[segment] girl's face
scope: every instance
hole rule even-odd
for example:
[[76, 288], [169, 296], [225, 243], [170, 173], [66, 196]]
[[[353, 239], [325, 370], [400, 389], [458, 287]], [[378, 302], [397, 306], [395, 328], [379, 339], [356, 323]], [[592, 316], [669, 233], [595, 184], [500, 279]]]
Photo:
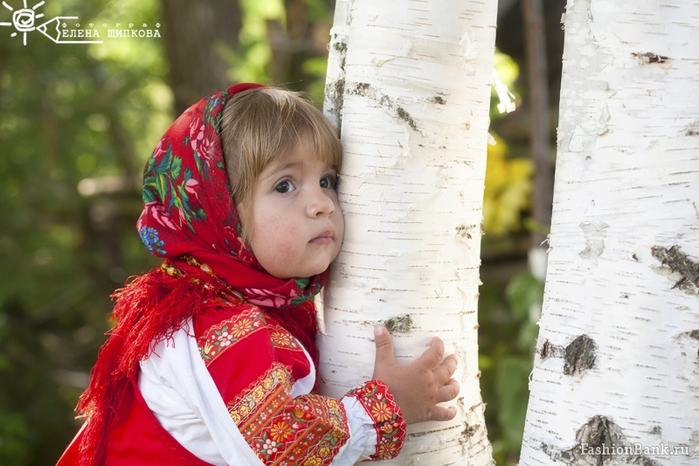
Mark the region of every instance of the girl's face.
[[302, 142], [296, 146], [289, 156], [270, 162], [260, 174], [254, 184], [250, 204], [237, 207], [247, 215], [240, 215], [251, 223], [244, 226], [249, 235], [250, 246], [257, 259], [267, 272], [278, 278], [309, 277], [324, 272], [339, 253], [344, 233], [344, 217], [339, 207], [336, 189], [337, 173], [330, 164], [318, 160], [310, 150], [310, 145]]

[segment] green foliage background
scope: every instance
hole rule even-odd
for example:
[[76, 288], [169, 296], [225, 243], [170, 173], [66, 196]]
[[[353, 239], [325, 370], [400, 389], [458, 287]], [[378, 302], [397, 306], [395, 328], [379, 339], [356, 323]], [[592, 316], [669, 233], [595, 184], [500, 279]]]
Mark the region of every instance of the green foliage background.
[[[170, 92], [164, 80], [167, 68], [159, 42], [152, 40], [107, 40], [101, 45], [57, 45], [35, 31], [27, 34], [27, 45], [23, 46], [21, 35], [11, 38], [9, 28], [0, 28], [0, 40], [0, 276], [0, 465], [53, 465], [79, 426], [71, 414], [108, 327], [111, 293], [128, 275], [148, 268], [152, 262], [142, 250], [133, 222], [141, 207], [136, 189], [87, 197], [79, 194], [78, 187], [85, 179], [123, 175], [132, 163], [140, 173], [142, 160], [127, 160], [123, 154], [132, 151], [144, 159], [170, 119]], [[121, 1], [67, 1], [47, 3], [40, 10], [46, 18], [68, 14], [112, 23], [122, 18], [137, 23], [156, 24], [159, 13], [156, 2]], [[2, 22], [10, 19], [10, 12], [0, 7]], [[9, 1], [9, 5], [20, 9], [23, 3]]]
[[[138, 183], [130, 178], [138, 174], [154, 145], [172, 120], [172, 93], [167, 83], [167, 67], [162, 39], [106, 39], [102, 45], [57, 45], [35, 31], [28, 34], [26, 46], [4, 26], [0, 30], [0, 272], [0, 464], [23, 466], [53, 464], [80, 426], [73, 418], [73, 410], [109, 325], [110, 295], [130, 275], [145, 271], [157, 263], [142, 247], [134, 226], [141, 207]], [[528, 310], [541, 299], [542, 285], [525, 272], [521, 260], [500, 273], [497, 266], [485, 274], [480, 296], [482, 393], [488, 405], [487, 418], [498, 464], [514, 464], [521, 439], [527, 395], [527, 378], [531, 368], [531, 350], [536, 332]], [[504, 134], [489, 154], [490, 168], [486, 193], [486, 236], [483, 249], [512, 249], [514, 237], [523, 234], [522, 217], [528, 206], [531, 169], [527, 159], [511, 159]], [[269, 82], [268, 65], [271, 54], [266, 38], [265, 19], [284, 19], [282, 0], [242, 0], [245, 17], [241, 51], [220, 50], [231, 64], [230, 79]], [[113, 26], [116, 22], [146, 24], [152, 29], [160, 27], [161, 9], [156, 0], [55, 0], [40, 7], [46, 18], [68, 14]], [[304, 63], [304, 70], [318, 79], [300, 84], [321, 102], [326, 61], [315, 58]], [[330, 13], [321, 0], [308, 1], [311, 17], [331, 23]], [[500, 74], [516, 78], [516, 66], [504, 59]], [[12, 12], [0, 7], [0, 21], [9, 21]], [[21, 8], [22, 0], [6, 0], [14, 9]]]

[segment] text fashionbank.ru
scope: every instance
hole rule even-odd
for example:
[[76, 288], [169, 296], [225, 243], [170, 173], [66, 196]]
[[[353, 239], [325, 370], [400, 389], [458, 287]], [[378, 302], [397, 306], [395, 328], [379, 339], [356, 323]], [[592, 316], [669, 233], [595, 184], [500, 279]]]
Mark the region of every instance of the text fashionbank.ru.
[[630, 445], [601, 445], [591, 446], [586, 443], [581, 443], [581, 452], [583, 455], [598, 456], [622, 456], [641, 455], [649, 457], [689, 456], [689, 446], [670, 446], [663, 443], [653, 446], [646, 446], [638, 442]]

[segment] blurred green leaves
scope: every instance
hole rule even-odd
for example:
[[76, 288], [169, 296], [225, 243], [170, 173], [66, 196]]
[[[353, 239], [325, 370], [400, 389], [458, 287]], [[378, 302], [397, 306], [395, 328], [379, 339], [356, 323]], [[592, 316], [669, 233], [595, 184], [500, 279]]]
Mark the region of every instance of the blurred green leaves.
[[[167, 69], [158, 39], [105, 39], [104, 44], [56, 44], [38, 33], [30, 33], [26, 46], [8, 34], [0, 37], [0, 300], [0, 464], [25, 465], [53, 465], [78, 428], [72, 412], [107, 327], [112, 305], [108, 296], [130, 274], [146, 269], [150, 264], [133, 226], [141, 203], [133, 182], [107, 196], [98, 189], [89, 196], [82, 196], [77, 187], [88, 177], [100, 189], [105, 176], [125, 179], [139, 174], [144, 161], [171, 119], [169, 88], [164, 81]], [[159, 8], [157, 1], [89, 1], [48, 2], [40, 8], [46, 16], [69, 15], [113, 25], [119, 20], [155, 25]], [[0, 20], [5, 21], [9, 10], [0, 8]], [[8, 0], [8, 5], [21, 8], [21, 1]]]
[[506, 291], [507, 299], [513, 314], [518, 318], [523, 319], [529, 317], [529, 313], [532, 306], [541, 305], [543, 298], [544, 284], [538, 280], [529, 272], [524, 272], [513, 277], [507, 286]]
[[[479, 302], [479, 365], [482, 372], [481, 393], [487, 405], [486, 418], [495, 459], [499, 466], [513, 466], [517, 464], [526, 414], [528, 395], [528, 381], [533, 365], [533, 350], [538, 332], [537, 322], [543, 295], [543, 283], [537, 280], [528, 270], [526, 258], [531, 220], [527, 218], [532, 190], [533, 162], [527, 157], [528, 141], [514, 140], [507, 134], [499, 135], [493, 130], [504, 117], [496, 109], [498, 99], [494, 91], [491, 106], [491, 144], [488, 148], [483, 209], [484, 224], [482, 278]], [[517, 91], [514, 87], [519, 71], [517, 64], [504, 54], [496, 53], [494, 65], [501, 81], [517, 96]]]
[[243, 11], [243, 26], [240, 37], [241, 45], [241, 51], [225, 51], [230, 64], [230, 77], [233, 82], [258, 82], [270, 84], [268, 67], [272, 54], [268, 38], [267, 22], [275, 20], [283, 22], [285, 14], [283, 0], [241, 0], [240, 4]]
[[532, 369], [532, 365], [529, 358], [511, 356], [502, 358], [497, 362], [496, 385], [496, 391], [499, 403], [498, 414], [498, 422], [503, 435], [498, 438], [493, 439], [493, 446], [495, 451], [503, 450], [518, 452], [520, 448], [527, 407], [528, 391], [527, 381]]
[[528, 379], [533, 367], [533, 350], [538, 333], [538, 321], [543, 295], [544, 283], [538, 280], [528, 271], [524, 270], [510, 278], [506, 276], [499, 278], [484, 276], [479, 307], [479, 319], [481, 323], [479, 365], [483, 372], [481, 389], [487, 405], [486, 416], [495, 458], [499, 465], [515, 465], [520, 450], [528, 397]]

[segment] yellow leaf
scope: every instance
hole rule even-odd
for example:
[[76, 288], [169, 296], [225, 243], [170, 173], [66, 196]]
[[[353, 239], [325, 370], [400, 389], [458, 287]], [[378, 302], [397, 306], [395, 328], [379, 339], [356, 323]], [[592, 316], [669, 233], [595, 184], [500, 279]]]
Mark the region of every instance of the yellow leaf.
[[521, 228], [521, 211], [529, 206], [532, 187], [531, 177], [533, 172], [533, 164], [531, 160], [522, 158], [512, 159], [507, 158], [508, 147], [504, 141], [495, 134], [496, 146], [488, 146], [483, 212], [485, 233], [495, 236], [501, 236]]

